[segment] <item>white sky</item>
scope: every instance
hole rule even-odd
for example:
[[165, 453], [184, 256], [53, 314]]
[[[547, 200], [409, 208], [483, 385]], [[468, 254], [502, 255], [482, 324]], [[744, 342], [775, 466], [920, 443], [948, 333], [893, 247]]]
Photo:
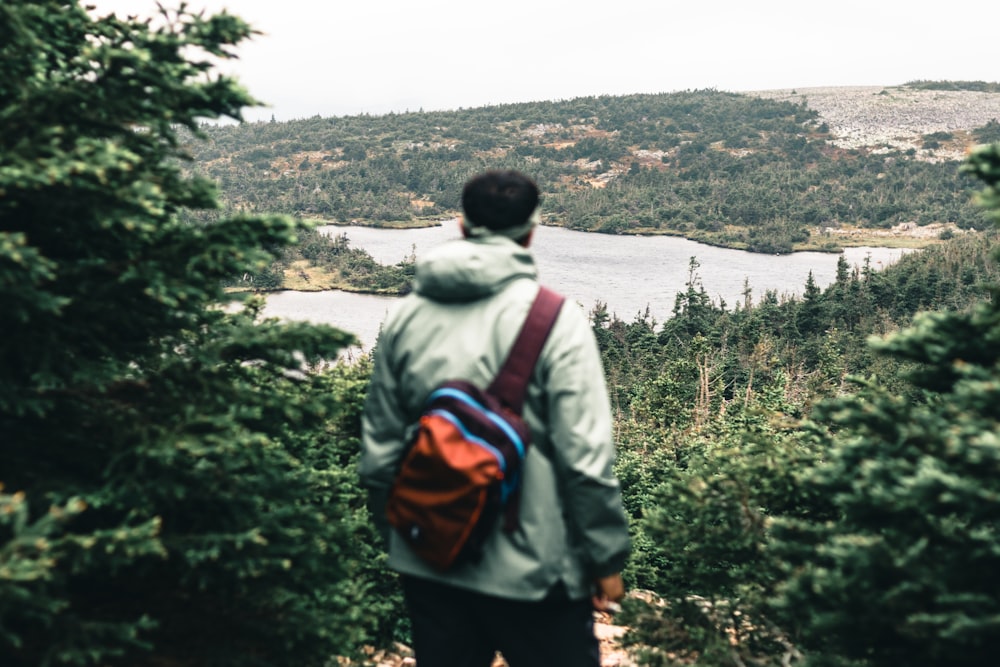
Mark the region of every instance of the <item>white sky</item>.
[[[588, 95], [668, 92], [704, 88], [735, 91], [851, 85], [898, 85], [914, 79], [1000, 81], [1000, 48], [996, 41], [1000, 4], [994, 0], [842, 0], [818, 3], [801, 0], [612, 0], [597, 3], [579, 0], [188, 0], [189, 8], [216, 11], [224, 7], [264, 33], [239, 49], [240, 60], [228, 69], [268, 108], [247, 109], [246, 118], [287, 120], [310, 117], [477, 107], [497, 103], [568, 99]], [[103, 13], [153, 15], [156, 0], [84, 0]], [[164, 6], [175, 7], [181, 0], [163, 0]]]

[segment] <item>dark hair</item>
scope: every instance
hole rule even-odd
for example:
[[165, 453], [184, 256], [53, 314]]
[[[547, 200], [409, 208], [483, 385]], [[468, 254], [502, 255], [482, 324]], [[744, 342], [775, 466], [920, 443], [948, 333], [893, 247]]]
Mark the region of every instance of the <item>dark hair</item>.
[[538, 205], [540, 197], [536, 184], [528, 177], [516, 171], [488, 171], [470, 179], [464, 186], [461, 199], [462, 207], [468, 221], [476, 226], [484, 226], [493, 230], [500, 230], [525, 223]]

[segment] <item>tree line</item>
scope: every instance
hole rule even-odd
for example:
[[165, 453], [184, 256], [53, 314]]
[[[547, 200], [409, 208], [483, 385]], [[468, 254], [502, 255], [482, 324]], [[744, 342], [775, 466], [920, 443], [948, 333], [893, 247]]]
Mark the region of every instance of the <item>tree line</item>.
[[457, 212], [460, 187], [470, 175], [487, 167], [516, 169], [533, 175], [545, 187], [544, 208], [548, 223], [604, 233], [665, 233], [753, 252], [781, 253], [805, 249], [837, 250], [840, 242], [824, 231], [849, 226], [882, 230], [903, 223], [952, 223], [962, 228], [984, 228], [983, 214], [969, 203], [974, 183], [950, 160], [931, 159], [942, 146], [994, 140], [997, 123], [974, 129], [971, 138], [941, 131], [924, 137], [921, 149], [836, 148], [828, 127], [807, 106], [712, 90], [698, 90], [664, 94], [586, 97], [566, 101], [511, 104], [464, 110], [306, 119], [200, 127], [209, 140], [190, 143], [192, 170], [216, 180], [226, 210], [286, 214], [338, 223], [374, 224], [421, 224]]

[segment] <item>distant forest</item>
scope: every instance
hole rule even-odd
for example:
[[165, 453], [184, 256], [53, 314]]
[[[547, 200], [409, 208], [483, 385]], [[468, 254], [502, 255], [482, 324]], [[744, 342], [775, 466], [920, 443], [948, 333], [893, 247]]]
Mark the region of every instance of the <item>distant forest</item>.
[[934, 90], [961, 90], [994, 93], [1000, 92], [1000, 83], [996, 82], [974, 81], [944, 81], [922, 80], [916, 80], [904, 84], [908, 87], [917, 89]]
[[[587, 97], [563, 101], [510, 104], [453, 111], [396, 113], [201, 127], [208, 140], [189, 142], [193, 170], [218, 182], [224, 215], [236, 212], [289, 214], [332, 222], [395, 226], [424, 224], [458, 212], [461, 184], [472, 174], [485, 168], [513, 168], [531, 174], [543, 188], [545, 222], [579, 230], [613, 233], [678, 235], [710, 244], [767, 253], [839, 249], [839, 241], [823, 230], [842, 226], [883, 229], [903, 223], [951, 222], [962, 228], [984, 228], [983, 214], [970, 203], [972, 180], [959, 174], [956, 161], [917, 159], [957, 137], [939, 131], [925, 137], [922, 151], [844, 149], [833, 146], [829, 129], [808, 106], [713, 90], [700, 90], [665, 94]], [[971, 133], [976, 144], [1000, 140], [1000, 123], [993, 121]], [[972, 83], [912, 82], [913, 87], [977, 88]]]

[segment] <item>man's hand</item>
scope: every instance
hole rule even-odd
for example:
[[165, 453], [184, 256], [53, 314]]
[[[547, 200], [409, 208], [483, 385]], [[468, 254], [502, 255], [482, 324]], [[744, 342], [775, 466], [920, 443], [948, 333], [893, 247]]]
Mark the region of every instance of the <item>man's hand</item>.
[[595, 585], [595, 592], [592, 598], [592, 603], [595, 610], [609, 613], [613, 613], [620, 610], [619, 602], [624, 598], [625, 594], [624, 584], [620, 574], [616, 573], [596, 580]]

